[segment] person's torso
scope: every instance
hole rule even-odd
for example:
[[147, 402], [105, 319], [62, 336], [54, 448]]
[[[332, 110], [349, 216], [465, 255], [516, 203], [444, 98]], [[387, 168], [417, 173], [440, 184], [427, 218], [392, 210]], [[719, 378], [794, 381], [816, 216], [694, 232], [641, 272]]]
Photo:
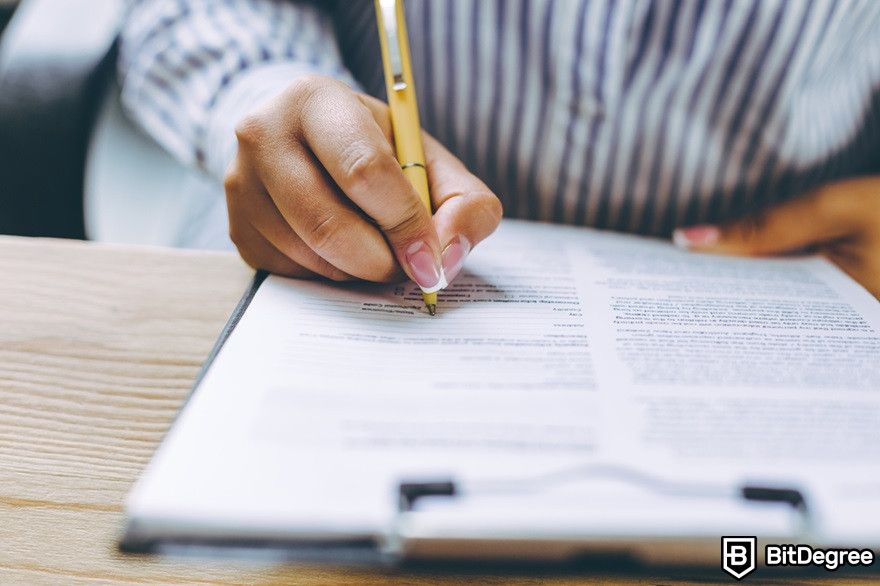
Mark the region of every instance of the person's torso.
[[[502, 198], [507, 215], [666, 235], [677, 225], [719, 220], [795, 195], [827, 180], [880, 169], [880, 1], [860, 0], [410, 0], [405, 3], [423, 126], [451, 149]], [[384, 97], [372, 2], [338, 2], [334, 15], [347, 65], [368, 92]]]

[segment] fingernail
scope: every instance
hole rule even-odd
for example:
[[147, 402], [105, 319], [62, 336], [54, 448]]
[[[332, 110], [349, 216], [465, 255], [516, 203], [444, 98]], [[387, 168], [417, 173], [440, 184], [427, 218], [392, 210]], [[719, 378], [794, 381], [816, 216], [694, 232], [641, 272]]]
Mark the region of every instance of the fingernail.
[[709, 247], [717, 244], [720, 238], [720, 231], [716, 226], [708, 225], [700, 225], [686, 228], [679, 228], [674, 230], [672, 239], [674, 244], [681, 248], [688, 249], [702, 247]]
[[448, 282], [452, 282], [459, 273], [463, 267], [465, 260], [471, 249], [470, 241], [462, 235], [458, 235], [450, 241], [441, 254], [443, 274]]
[[446, 282], [443, 276], [442, 267], [437, 261], [433, 252], [426, 242], [422, 241], [418, 241], [411, 244], [405, 251], [405, 259], [409, 266], [412, 277], [424, 292], [429, 293], [435, 292], [445, 287]]

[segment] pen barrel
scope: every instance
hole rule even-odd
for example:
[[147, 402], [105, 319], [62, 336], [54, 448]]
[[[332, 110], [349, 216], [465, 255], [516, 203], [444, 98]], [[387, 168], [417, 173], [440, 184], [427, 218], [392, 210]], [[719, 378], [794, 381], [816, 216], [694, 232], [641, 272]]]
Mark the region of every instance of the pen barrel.
[[[415, 86], [413, 82], [409, 44], [403, 5], [400, 0], [395, 0], [394, 13], [395, 21], [392, 23], [384, 21], [387, 13], [383, 13], [381, 0], [375, 1], [387, 96], [397, 158], [401, 165], [404, 173], [413, 185], [429, 213], [432, 209], [425, 165], [425, 159]], [[389, 46], [391, 42], [396, 42], [395, 50], [399, 51], [399, 76], [396, 80]], [[391, 26], [395, 29], [394, 41], [390, 41], [385, 29]]]
[[[387, 96], [397, 158], [404, 174], [411, 183], [429, 214], [432, 210], [417, 100], [410, 59], [410, 49], [402, 0], [374, 0], [376, 11]], [[437, 293], [423, 293], [423, 300], [432, 316], [437, 304]]]

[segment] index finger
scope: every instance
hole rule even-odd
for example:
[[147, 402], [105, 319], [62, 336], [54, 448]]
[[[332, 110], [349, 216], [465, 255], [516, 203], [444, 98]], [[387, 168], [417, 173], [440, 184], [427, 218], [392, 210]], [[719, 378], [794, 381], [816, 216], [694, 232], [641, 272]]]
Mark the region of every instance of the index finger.
[[439, 240], [428, 210], [421, 201], [415, 189], [403, 173], [391, 145], [370, 111], [349, 88], [327, 84], [316, 90], [303, 105], [301, 135], [303, 141], [312, 151], [342, 191], [362, 210], [375, 221], [388, 240], [405, 270], [422, 288], [433, 288], [440, 280]]

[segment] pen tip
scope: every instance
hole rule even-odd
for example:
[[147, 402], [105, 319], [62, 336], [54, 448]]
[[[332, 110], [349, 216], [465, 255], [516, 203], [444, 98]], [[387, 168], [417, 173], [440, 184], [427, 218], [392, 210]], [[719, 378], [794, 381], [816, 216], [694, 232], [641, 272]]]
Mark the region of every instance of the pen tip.
[[431, 316], [435, 316], [436, 314], [436, 304], [427, 304], [426, 306], [428, 311]]

